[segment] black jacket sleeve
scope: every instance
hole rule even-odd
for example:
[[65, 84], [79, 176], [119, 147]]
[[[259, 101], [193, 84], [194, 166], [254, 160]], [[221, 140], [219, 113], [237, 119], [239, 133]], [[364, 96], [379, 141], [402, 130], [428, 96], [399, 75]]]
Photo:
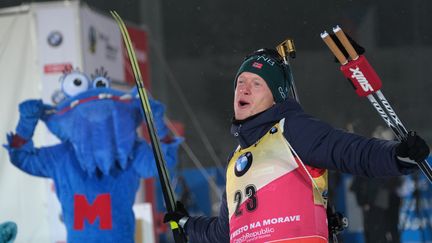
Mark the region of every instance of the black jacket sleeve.
[[325, 123], [304, 113], [299, 113], [298, 115], [286, 121], [284, 135], [304, 162], [314, 167], [330, 169], [362, 176], [373, 177], [396, 176], [413, 172], [417, 167], [414, 165], [403, 162], [397, 159], [395, 152], [397, 142], [364, 137], [356, 134], [346, 132], [340, 129], [336, 129]]
[[217, 217], [205, 217], [207, 216], [190, 217], [185, 226], [185, 230], [188, 236], [191, 243], [207, 243], [205, 242], [214, 243], [229, 243], [229, 228], [228, 211], [226, 197], [226, 192], [224, 192], [222, 197], [219, 214]]

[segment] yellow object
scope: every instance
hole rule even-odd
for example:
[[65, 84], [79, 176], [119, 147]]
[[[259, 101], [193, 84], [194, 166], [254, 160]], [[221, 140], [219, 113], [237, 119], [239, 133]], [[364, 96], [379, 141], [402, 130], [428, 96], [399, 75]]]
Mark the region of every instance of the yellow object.
[[178, 225], [177, 222], [174, 221], [170, 221], [170, 228], [172, 229], [176, 229], [180, 227]]

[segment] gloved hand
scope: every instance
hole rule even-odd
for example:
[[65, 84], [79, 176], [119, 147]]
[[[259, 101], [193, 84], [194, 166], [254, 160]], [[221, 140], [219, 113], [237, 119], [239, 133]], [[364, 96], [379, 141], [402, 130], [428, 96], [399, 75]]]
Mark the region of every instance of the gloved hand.
[[[166, 223], [170, 221], [174, 221], [176, 222], [183, 228], [186, 222], [189, 218], [189, 214], [182, 203], [179, 201], [177, 201], [176, 204], [176, 209], [175, 211], [170, 213], [166, 213], [164, 216], [163, 222]], [[182, 221], [184, 222], [179, 222]]]
[[27, 140], [31, 139], [32, 137], [38, 121], [44, 114], [45, 110], [47, 106], [43, 104], [41, 100], [26, 100], [19, 105], [20, 116], [18, 124], [16, 128], [16, 133], [21, 137]]
[[419, 136], [415, 133], [415, 132], [411, 131], [407, 134], [407, 138], [402, 141], [401, 142], [396, 148], [396, 155], [404, 161], [409, 162], [409, 161], [404, 160], [404, 158], [408, 158], [411, 160], [418, 162], [423, 161], [428, 157], [430, 150], [424, 139]]

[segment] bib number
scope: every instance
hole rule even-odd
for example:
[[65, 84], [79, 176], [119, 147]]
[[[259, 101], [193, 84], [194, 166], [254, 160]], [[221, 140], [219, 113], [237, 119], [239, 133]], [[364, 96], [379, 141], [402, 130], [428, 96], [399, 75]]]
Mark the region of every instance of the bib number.
[[[257, 208], [258, 202], [256, 193], [256, 189], [255, 185], [251, 184], [247, 186], [246, 186], [245, 190], [245, 194], [244, 194], [247, 198], [245, 202], [246, 204], [246, 209], [249, 213], [253, 211]], [[236, 204], [235, 211], [234, 215], [238, 216], [242, 215], [243, 211], [240, 208], [243, 196], [242, 191], [239, 190], [235, 192], [234, 197], [234, 203]]]

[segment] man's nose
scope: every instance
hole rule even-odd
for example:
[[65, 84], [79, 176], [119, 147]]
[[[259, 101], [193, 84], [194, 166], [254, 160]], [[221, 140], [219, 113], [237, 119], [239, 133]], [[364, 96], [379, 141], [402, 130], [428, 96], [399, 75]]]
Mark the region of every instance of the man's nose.
[[246, 84], [242, 86], [240, 90], [241, 93], [244, 94], [250, 94], [250, 85]]

